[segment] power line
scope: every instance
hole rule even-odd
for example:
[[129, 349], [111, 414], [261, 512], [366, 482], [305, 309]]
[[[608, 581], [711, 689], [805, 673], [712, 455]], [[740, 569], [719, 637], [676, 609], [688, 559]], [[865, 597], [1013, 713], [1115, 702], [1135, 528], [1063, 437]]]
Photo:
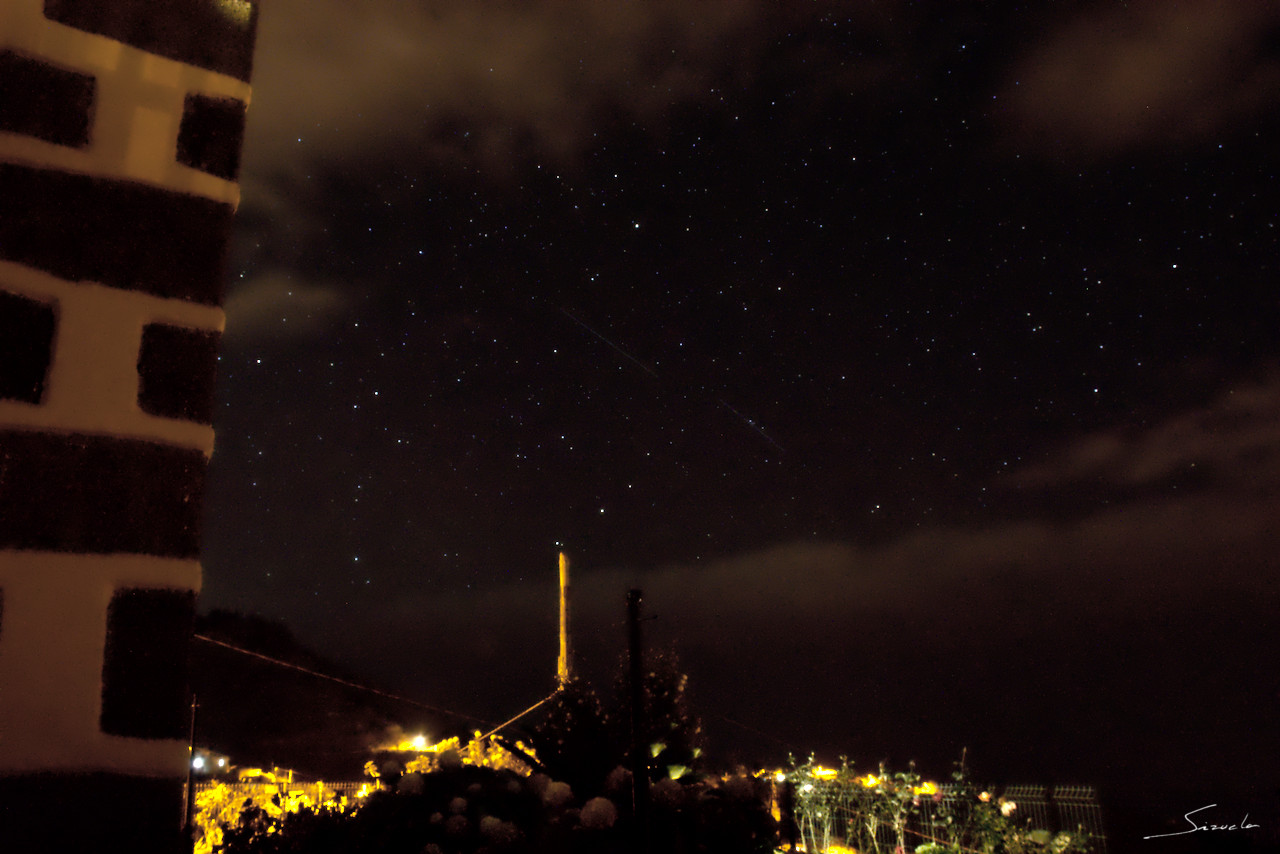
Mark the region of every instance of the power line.
[[289, 669], [293, 670], [359, 690], [381, 696], [431, 711], [489, 726], [495, 726], [492, 721], [426, 704], [409, 698], [360, 684], [275, 658], [197, 633], [194, 638], [212, 644]]
[[501, 730], [514, 723], [532, 712], [550, 700], [554, 698], [560, 693], [561, 689], [559, 687], [549, 695], [507, 721], [497, 726], [491, 731], [480, 737], [480, 741], [486, 739], [494, 735]]
[[793, 753], [798, 752], [798, 748], [788, 741], [719, 713], [711, 712], [710, 715], [731, 724], [775, 742], [782, 746], [786, 747]]

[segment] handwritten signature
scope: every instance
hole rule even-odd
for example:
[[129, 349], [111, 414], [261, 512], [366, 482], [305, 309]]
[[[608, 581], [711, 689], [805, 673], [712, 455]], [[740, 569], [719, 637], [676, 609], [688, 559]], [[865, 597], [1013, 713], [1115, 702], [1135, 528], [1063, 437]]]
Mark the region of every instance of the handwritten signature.
[[1196, 809], [1187, 813], [1183, 816], [1192, 827], [1188, 830], [1172, 833], [1144, 836], [1143, 839], [1149, 839], [1182, 835], [1188, 834], [1200, 831], [1232, 831], [1259, 828], [1259, 824], [1249, 824], [1247, 812], [1243, 820], [1237, 824], [1222, 825], [1210, 824], [1199, 824], [1190, 817], [1194, 814], [1217, 806], [1217, 804], [1211, 804]]

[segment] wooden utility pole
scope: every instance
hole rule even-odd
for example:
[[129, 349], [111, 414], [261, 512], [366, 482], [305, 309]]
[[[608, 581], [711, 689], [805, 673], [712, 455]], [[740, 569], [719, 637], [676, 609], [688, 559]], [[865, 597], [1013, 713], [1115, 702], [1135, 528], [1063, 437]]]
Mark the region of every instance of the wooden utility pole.
[[194, 813], [195, 809], [194, 768], [197, 712], [198, 706], [197, 695], [192, 693], [191, 697], [189, 731], [189, 751], [187, 765], [187, 775], [184, 793], [184, 820], [183, 827], [185, 851], [194, 851], [195, 841]]
[[631, 769], [633, 776], [633, 812], [636, 828], [638, 850], [647, 854], [649, 847], [649, 810], [650, 804], [648, 738], [648, 729], [644, 706], [644, 675], [643, 648], [640, 615], [642, 591], [638, 589], [631, 589], [628, 595], [629, 662], [631, 714]]

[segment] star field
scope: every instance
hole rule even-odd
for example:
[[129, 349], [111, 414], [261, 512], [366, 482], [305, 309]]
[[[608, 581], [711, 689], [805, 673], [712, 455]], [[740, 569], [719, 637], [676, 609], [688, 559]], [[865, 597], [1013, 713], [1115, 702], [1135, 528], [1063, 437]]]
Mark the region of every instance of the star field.
[[[1039, 459], [1067, 435], [1199, 400], [1273, 350], [1274, 305], [1250, 305], [1270, 278], [1262, 258], [1276, 248], [1257, 174], [1238, 175], [1239, 163], [1260, 157], [1256, 133], [1214, 144], [1193, 163], [1093, 166], [1064, 174], [1060, 164], [991, 163], [983, 145], [920, 139], [924, 128], [949, 116], [918, 115], [898, 140], [837, 115], [787, 136], [769, 133], [769, 123], [795, 129], [802, 119], [782, 112], [773, 93], [715, 94], [710, 112], [673, 123], [661, 140], [601, 140], [574, 177], [532, 163], [511, 181], [465, 183], [410, 171], [375, 180], [334, 173], [305, 239], [271, 233], [239, 251], [245, 274], [295, 253], [302, 278], [343, 288], [344, 310], [298, 348], [295, 338], [259, 339], [224, 359], [224, 390], [251, 383], [256, 406], [242, 414], [279, 427], [244, 436], [247, 471], [287, 471], [245, 524], [252, 533], [289, 496], [307, 496], [341, 545], [302, 563], [352, 570], [351, 584], [402, 577], [405, 562], [423, 568], [420, 584], [526, 571], [565, 541], [593, 565], [703, 559], [798, 537], [873, 539], [932, 521], [1001, 511], [991, 490], [1005, 469]], [[279, 307], [278, 327], [315, 322], [287, 291]], [[252, 546], [272, 548], [264, 530]], [[362, 567], [343, 555], [365, 553]]]
[[[288, 35], [299, 9], [265, 10], [227, 307], [205, 553], [205, 604], [268, 613], [389, 685], [497, 719], [539, 697], [557, 550], [570, 553], [580, 585], [583, 647], [613, 656], [616, 592], [641, 583], [665, 619], [653, 631], [680, 649], [710, 705], [761, 730], [865, 755], [981, 744], [1016, 777], [1032, 739], [1044, 764], [1025, 771], [1075, 781], [1117, 775], [1100, 744], [1169, 756], [1158, 776], [1199, 761], [1164, 746], [1156, 728], [1078, 731], [1071, 742], [1032, 734], [1027, 720], [1058, 734], [1122, 694], [1160, 720], [1180, 707], [1186, 671], [1213, 687], [1224, 720], [1249, 728], [1270, 687], [1222, 682], [1215, 655], [1267, 646], [1254, 630], [1275, 594], [1273, 517], [1280, 465], [1276, 260], [1279, 256], [1274, 14], [1243, 6], [1076, 3], [1029, 11], [1011, 4], [958, 4], [935, 16], [907, 4], [697, 7], [658, 2], [633, 15], [588, 4], [489, 6], [481, 29], [461, 6], [442, 4], [433, 19], [401, 6], [355, 22], [335, 3], [305, 19], [355, 44], [342, 71]], [[877, 698], [857, 709], [950, 708], [913, 728], [877, 710], [839, 716], [817, 685], [839, 697]], [[751, 705], [740, 686], [761, 683], [794, 699], [791, 717]], [[1011, 650], [1027, 659], [1007, 685], [989, 664]], [[1139, 678], [1120, 670], [1113, 649], [1130, 650]], [[1199, 726], [1206, 750], [1232, 750]], [[1205, 615], [1204, 601], [1236, 603]]]

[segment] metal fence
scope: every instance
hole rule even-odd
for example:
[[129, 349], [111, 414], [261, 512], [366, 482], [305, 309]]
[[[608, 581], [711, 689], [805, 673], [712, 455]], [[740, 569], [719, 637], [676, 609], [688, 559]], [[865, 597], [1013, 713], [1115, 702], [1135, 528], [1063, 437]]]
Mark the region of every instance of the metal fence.
[[1100, 805], [1095, 788], [1087, 786], [1058, 786], [1053, 791], [1051, 800], [1056, 810], [1059, 827], [1082, 827], [1094, 838], [1097, 850], [1105, 853], [1105, 838]]
[[367, 789], [369, 781], [301, 782], [255, 782], [214, 780], [196, 783], [194, 788], [197, 794], [211, 790], [220, 785], [226, 786], [234, 797], [250, 798], [256, 801], [267, 799], [276, 794], [284, 795], [297, 794], [304, 796], [314, 803], [318, 804], [342, 798], [353, 799], [363, 787]]

